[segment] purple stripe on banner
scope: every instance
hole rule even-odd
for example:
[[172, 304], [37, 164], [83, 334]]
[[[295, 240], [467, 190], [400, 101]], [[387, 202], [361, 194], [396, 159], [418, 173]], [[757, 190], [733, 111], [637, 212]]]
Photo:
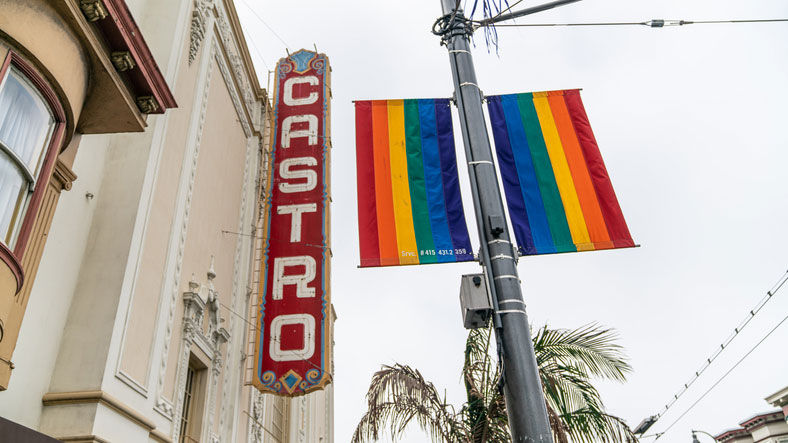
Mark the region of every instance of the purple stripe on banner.
[[499, 167], [501, 171], [507, 204], [520, 253], [530, 255], [536, 254], [526, 208], [522, 193], [508, 132], [500, 96], [489, 96], [488, 101], [488, 106]]
[[454, 250], [457, 261], [473, 261], [473, 256], [471, 245], [465, 220], [458, 179], [453, 132], [449, 99], [435, 99], [435, 108], [438, 138], [440, 152], [445, 202]]
[[[440, 154], [437, 132], [434, 99], [420, 99], [418, 100], [425, 185], [428, 203], [431, 228], [437, 261], [441, 263], [448, 262], [455, 262], [454, 249], [451, 237], [444, 198]], [[447, 255], [445, 251], [452, 251]]]

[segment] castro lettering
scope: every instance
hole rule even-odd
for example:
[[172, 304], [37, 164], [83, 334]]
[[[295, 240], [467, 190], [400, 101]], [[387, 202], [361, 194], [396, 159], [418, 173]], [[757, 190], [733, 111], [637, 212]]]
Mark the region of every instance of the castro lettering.
[[328, 219], [327, 146], [326, 142], [327, 114], [327, 60], [325, 56], [302, 50], [280, 61], [277, 67], [276, 93], [272, 145], [271, 177], [267, 188], [269, 199], [266, 208], [266, 234], [264, 249], [264, 267], [261, 271], [261, 320], [259, 336], [256, 341], [255, 385], [262, 390], [285, 395], [299, 395], [324, 386], [330, 378], [330, 361], [328, 341], [330, 313], [327, 271], [329, 258], [327, 233]]

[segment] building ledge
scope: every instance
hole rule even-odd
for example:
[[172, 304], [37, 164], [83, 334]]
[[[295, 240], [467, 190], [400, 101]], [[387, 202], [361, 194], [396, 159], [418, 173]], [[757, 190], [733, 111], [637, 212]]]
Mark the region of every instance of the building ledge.
[[154, 430], [156, 426], [154, 422], [150, 420], [140, 413], [113, 396], [100, 390], [94, 391], [86, 391], [68, 392], [48, 393], [43, 396], [42, 401], [44, 406], [54, 406], [70, 404], [100, 403], [109, 407], [130, 419], [137, 424], [150, 431]]
[[738, 428], [736, 429], [732, 429], [724, 431], [713, 438], [717, 441], [724, 442], [740, 436], [746, 436], [750, 434], [743, 428]]
[[778, 420], [782, 421], [784, 417], [781, 410], [775, 410], [777, 411], [772, 411], [760, 413], [756, 414], [744, 421], [738, 424], [744, 428], [751, 428], [757, 425], [764, 423], [773, 421]]
[[[134, 62], [122, 66], [130, 68], [124, 70], [139, 102], [141, 97], [151, 97], [154, 102], [153, 109], [147, 111], [143, 110], [144, 113], [163, 114], [166, 109], [177, 107], [177, 104], [156, 62], [124, 0], [102, 0], [109, 17], [94, 21], [97, 28], [108, 43], [113, 54], [127, 54]], [[113, 60], [116, 67], [117, 63]]]
[[172, 94], [124, 0], [62, 0], [54, 3], [67, 23], [81, 41], [89, 67], [90, 85], [76, 126], [78, 132], [85, 134], [100, 134], [145, 131], [147, 114], [161, 114], [177, 105]]
[[788, 405], [788, 386], [772, 394], [765, 398], [765, 401], [776, 407], [780, 407]]

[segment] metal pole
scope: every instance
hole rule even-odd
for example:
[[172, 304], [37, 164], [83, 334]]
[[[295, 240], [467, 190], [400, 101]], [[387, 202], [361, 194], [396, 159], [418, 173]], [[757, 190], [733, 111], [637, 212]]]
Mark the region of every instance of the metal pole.
[[477, 81], [469, 44], [470, 30], [466, 25], [462, 10], [455, 11], [457, 0], [441, 0], [444, 15], [454, 17], [444, 38], [448, 47], [463, 138], [466, 153], [481, 247], [481, 257], [497, 310], [495, 322], [497, 338], [502, 351], [504, 391], [513, 443], [527, 442], [549, 443], [553, 441], [532, 342], [515, 260], [516, 252], [511, 241], [482, 108], [482, 95]]

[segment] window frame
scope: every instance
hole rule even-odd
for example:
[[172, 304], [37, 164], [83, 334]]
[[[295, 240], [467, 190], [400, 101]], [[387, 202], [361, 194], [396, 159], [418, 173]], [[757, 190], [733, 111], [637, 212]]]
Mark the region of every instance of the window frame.
[[0, 66], [0, 82], [4, 81], [9, 72], [12, 65], [34, 86], [44, 99], [50, 110], [54, 119], [54, 125], [48, 145], [44, 149], [44, 156], [41, 167], [35, 180], [36, 185], [32, 194], [29, 198], [25, 212], [21, 217], [21, 224], [13, 250], [0, 240], [0, 259], [6, 263], [14, 274], [17, 282], [17, 293], [21, 290], [24, 280], [24, 273], [21, 262], [28, 244], [36, 218], [39, 212], [44, 195], [52, 176], [57, 157], [62, 148], [66, 126], [66, 116], [62, 105], [53, 89], [40, 73], [27, 61], [11, 48]]

